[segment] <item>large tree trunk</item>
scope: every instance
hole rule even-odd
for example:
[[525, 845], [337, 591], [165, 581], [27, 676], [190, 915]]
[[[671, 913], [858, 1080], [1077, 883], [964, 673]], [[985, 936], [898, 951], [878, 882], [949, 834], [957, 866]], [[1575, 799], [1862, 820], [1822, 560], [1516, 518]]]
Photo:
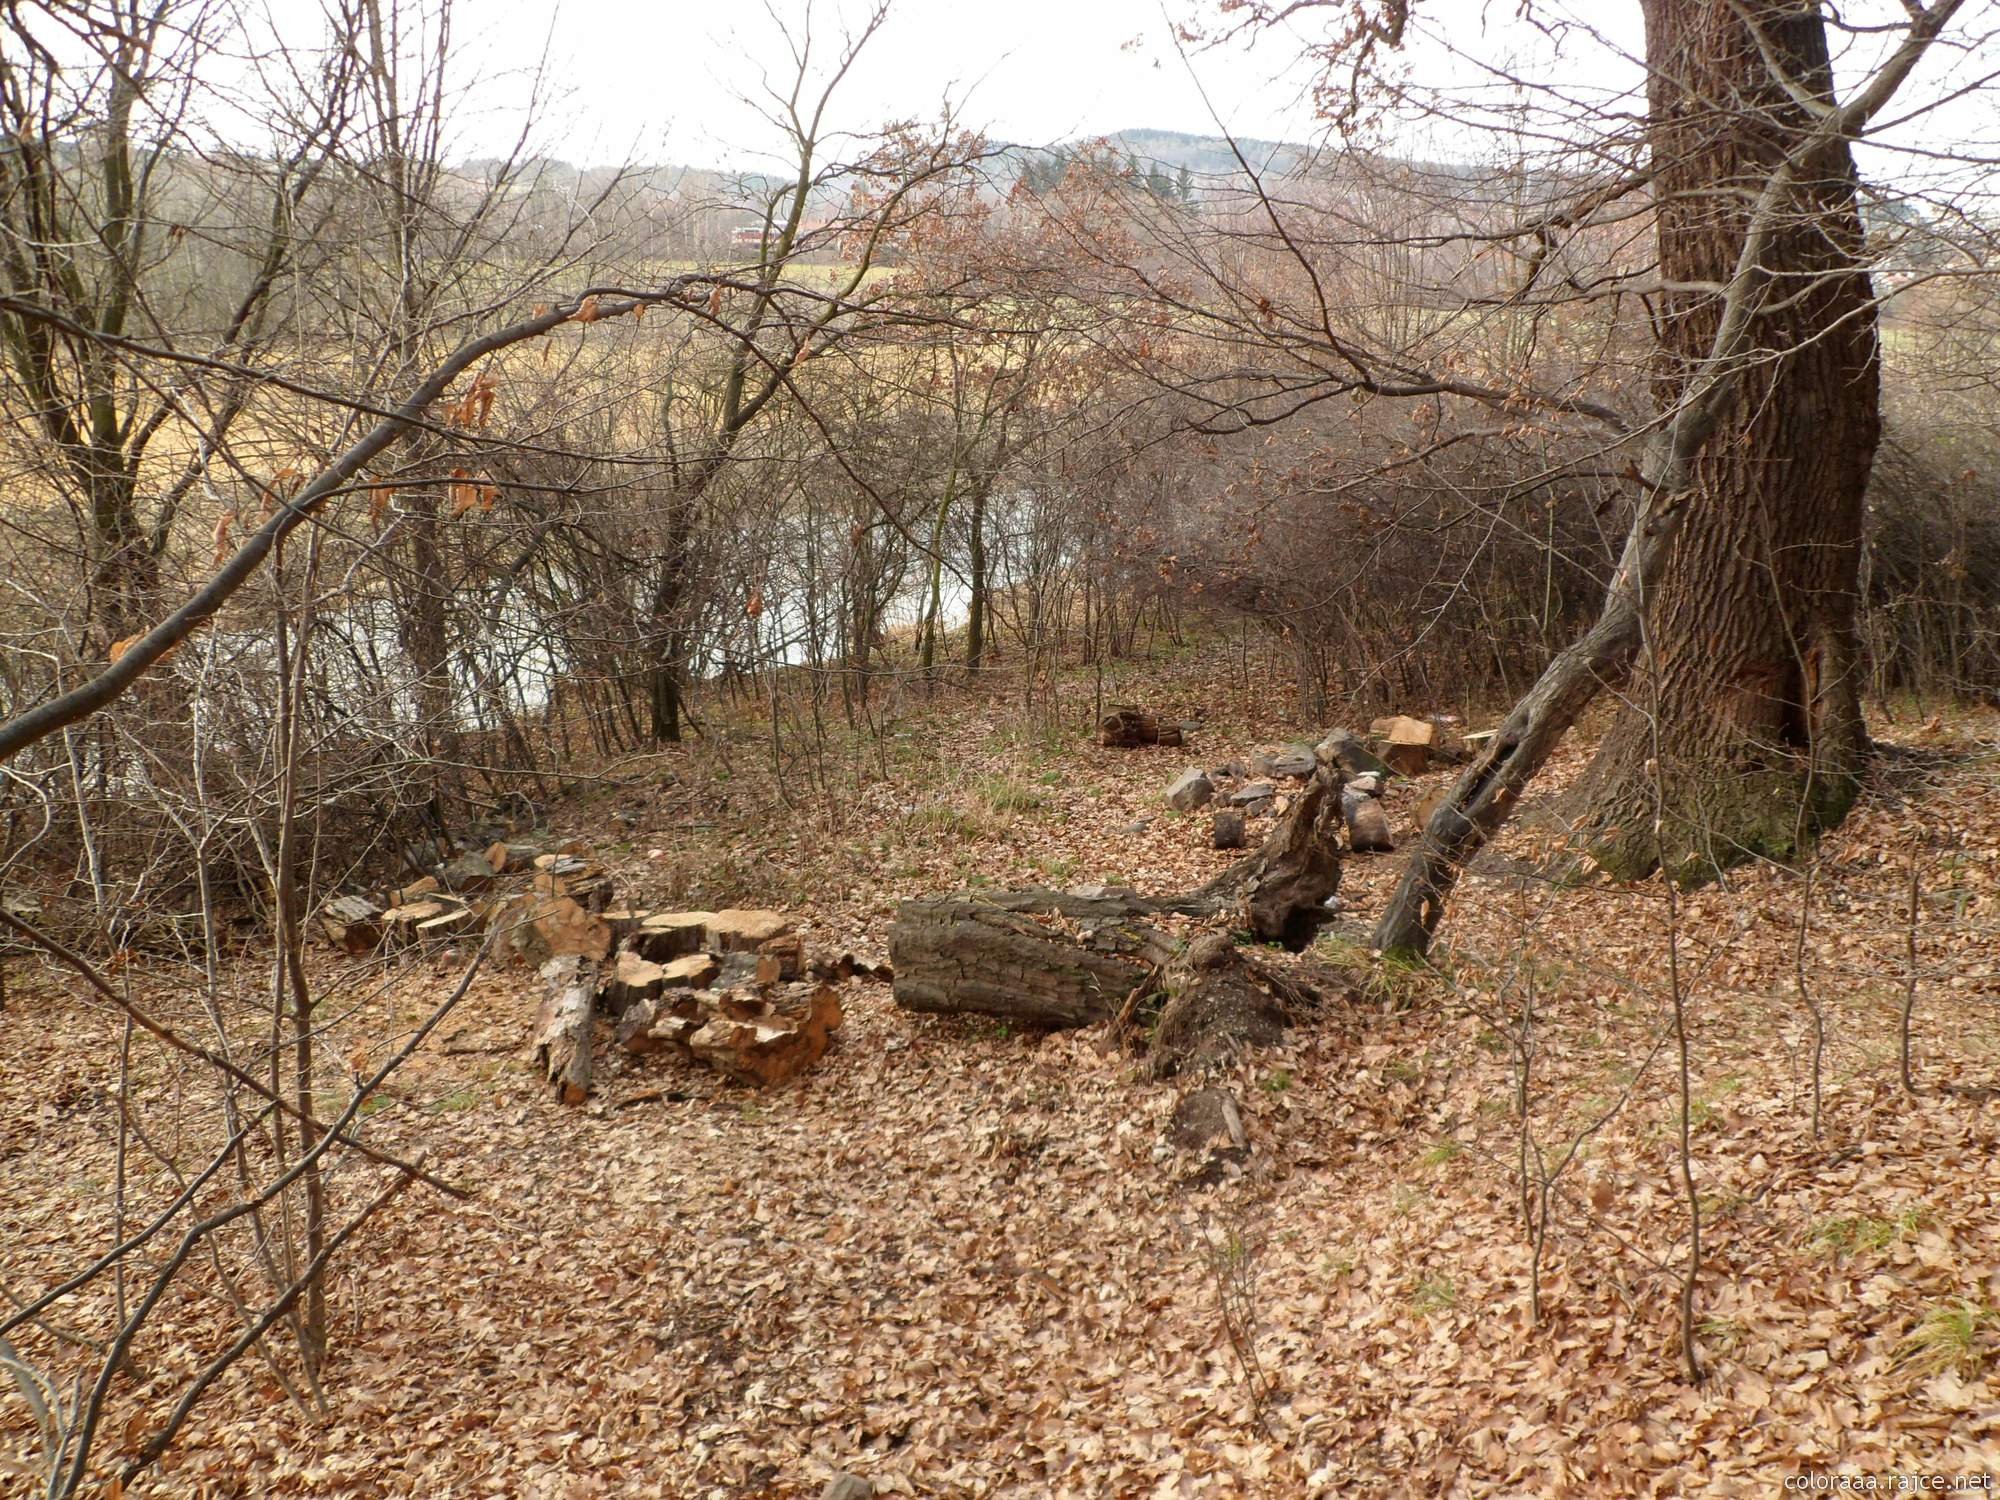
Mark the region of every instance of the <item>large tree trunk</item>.
[[[1635, 878], [1663, 865], [1677, 878], [1698, 879], [1750, 856], [1791, 857], [1804, 836], [1841, 818], [1854, 798], [1867, 745], [1860, 709], [1855, 615], [1863, 496], [1878, 438], [1878, 361], [1871, 285], [1858, 265], [1862, 238], [1851, 154], [1839, 139], [1813, 154], [1764, 254], [1766, 281], [1748, 362], [1686, 475], [1687, 513], [1646, 600], [1644, 639], [1622, 714], [1583, 785], [1593, 856], [1616, 876]], [[1722, 0], [1646, 0], [1661, 279], [1673, 288], [1661, 302], [1658, 402], [1669, 411], [1703, 380], [1725, 309], [1717, 289], [1732, 282], [1760, 188], [1815, 122], [1773, 75], [1774, 63], [1819, 98], [1832, 94], [1824, 25], [1816, 9], [1791, 2], [1738, 6]], [[1766, 61], [1747, 15], [1761, 26], [1773, 57]]]
[[[1834, 107], [1820, 13], [1763, 0], [1645, 0], [1662, 283], [1657, 388], [1664, 418], [1648, 451], [1644, 491], [1599, 623], [1551, 664], [1434, 814], [1375, 935], [1383, 951], [1426, 950], [1458, 873], [1506, 818], [1577, 715], [1604, 686], [1635, 687], [1582, 790], [1596, 858], [1613, 873], [1637, 877], [1664, 862], [1678, 878], [1694, 878], [1740, 858], [1792, 852], [1802, 837], [1839, 819], [1853, 798], [1867, 742], [1858, 707], [1854, 628], [1861, 498], [1878, 435], [1878, 355], [1848, 141], [1884, 106], [1957, 7], [1940, 3], [1911, 27], [1901, 48], [1852, 99]], [[1771, 69], [1830, 107], [1807, 111]]]

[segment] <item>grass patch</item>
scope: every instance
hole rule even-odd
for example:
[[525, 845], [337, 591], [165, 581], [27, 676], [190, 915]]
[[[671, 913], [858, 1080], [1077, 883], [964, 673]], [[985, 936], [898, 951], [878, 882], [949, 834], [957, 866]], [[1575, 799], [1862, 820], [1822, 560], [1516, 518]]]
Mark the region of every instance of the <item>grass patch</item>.
[[1463, 1155], [1466, 1146], [1461, 1140], [1449, 1136], [1441, 1138], [1428, 1149], [1420, 1159], [1420, 1165], [1426, 1169], [1437, 1169], [1447, 1166]]
[[1003, 776], [984, 776], [976, 784], [975, 793], [980, 802], [995, 813], [1012, 814], [1038, 811], [1046, 807], [1048, 799], [1044, 793], [1025, 783]]
[[1459, 1293], [1454, 1281], [1447, 1276], [1419, 1278], [1410, 1294], [1411, 1310], [1422, 1316], [1428, 1316], [1453, 1309], [1458, 1305]]
[[1916, 1233], [1928, 1219], [1922, 1205], [1911, 1205], [1893, 1219], [1866, 1215], [1849, 1215], [1830, 1218], [1815, 1226], [1811, 1234], [1811, 1243], [1824, 1253], [1839, 1256], [1881, 1251]]
[[1969, 1297], [1929, 1307], [1910, 1334], [1898, 1346], [1898, 1359], [1914, 1368], [1933, 1374], [1948, 1371], [1967, 1376], [1976, 1375], [1985, 1360], [1983, 1332], [1995, 1320], [1991, 1311]]

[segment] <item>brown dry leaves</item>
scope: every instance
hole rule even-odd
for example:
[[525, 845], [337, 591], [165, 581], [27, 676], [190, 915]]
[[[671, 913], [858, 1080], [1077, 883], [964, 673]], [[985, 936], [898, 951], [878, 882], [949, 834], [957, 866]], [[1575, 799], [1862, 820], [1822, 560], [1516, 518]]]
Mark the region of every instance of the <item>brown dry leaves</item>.
[[[476, 1206], [407, 1200], [344, 1273], [330, 1424], [307, 1427], [245, 1368], [211, 1399], [165, 1485], [271, 1495], [813, 1496], [833, 1468], [866, 1474], [886, 1493], [930, 1496], [1323, 1495], [1362, 1485], [1436, 1494], [1766, 1494], [1803, 1465], [2000, 1471], [2000, 1350], [1972, 1369], [1927, 1369], [1907, 1352], [1925, 1310], [1963, 1296], [2000, 1308], [2000, 1103], [1898, 1095], [1891, 1070], [1906, 850], [1928, 869], [1919, 1029], [1924, 1077], [2000, 1082], [1992, 928], [2000, 892], [2000, 779], [1989, 753], [1878, 793], [1828, 845], [1807, 967], [1831, 1023], [1824, 1140], [1808, 1134], [1793, 966], [1797, 880], [1755, 871], [1687, 903], [1708, 1243], [1700, 1296], [1708, 1385], [1679, 1380], [1673, 1307], [1685, 1216], [1672, 1178], [1669, 1078], [1641, 1063], [1659, 1024], [1659, 893], [1525, 888], [1474, 877], [1454, 919], [1457, 997], [1422, 988], [1407, 1011], [1339, 1002], [1289, 1045], [1245, 1060], [1235, 1084], [1256, 1152], [1245, 1174], [1203, 1191], [1178, 1185], [1192, 1164], [1161, 1143], [1175, 1095], [1089, 1033], [1030, 1040], [989, 1025], [905, 1016], [880, 985], [853, 981], [836, 1050], [796, 1087], [755, 1095], [660, 1059], [606, 1058], [596, 1099], [576, 1113], [549, 1107], [520, 1058], [536, 995], [532, 976], [494, 975], [368, 1128], [388, 1148], [428, 1151], [482, 1190]], [[1118, 752], [1017, 732], [956, 702], [912, 740], [896, 781], [861, 784], [840, 826], [785, 812], [747, 752], [725, 785], [692, 760], [635, 806], [642, 823], [621, 875], [629, 895], [803, 900], [811, 947], [881, 951], [892, 898], [984, 880], [1186, 888], [1227, 860], [1158, 797], [1181, 766], [1238, 757], [1278, 725], [1203, 732], [1190, 751]], [[7, 1212], [24, 1226], [8, 1272], [41, 1281], [66, 1252], [66, 1181], [102, 1171], [103, 1138], [47, 1102], [55, 1080], [102, 1080], [110, 1025], [42, 975], [15, 981], [6, 1092]], [[1539, 1137], [1553, 1151], [1597, 1104], [1631, 1095], [1566, 1183], [1543, 1276], [1547, 1323], [1530, 1327], [1506, 1044], [1494, 1032], [1529, 929], [1540, 975]], [[1254, 1261], [1257, 1353], [1276, 1395], [1261, 1425], [1218, 1315], [1203, 1235], [1238, 1235]], [[1341, 893], [1361, 934], [1401, 861], [1350, 859]], [[1186, 668], [1134, 692], [1170, 713], [1235, 695]], [[608, 806], [583, 804], [573, 828], [605, 846]], [[403, 1011], [447, 981], [423, 968], [407, 977]], [[1997, 738], [1992, 715], [1961, 725], [1960, 747]], [[156, 1341], [145, 1358], [185, 1367], [193, 1353]], [[221, 1325], [189, 1318], [171, 1326], [197, 1345]], [[1422, 787], [1391, 793], [1399, 834]]]

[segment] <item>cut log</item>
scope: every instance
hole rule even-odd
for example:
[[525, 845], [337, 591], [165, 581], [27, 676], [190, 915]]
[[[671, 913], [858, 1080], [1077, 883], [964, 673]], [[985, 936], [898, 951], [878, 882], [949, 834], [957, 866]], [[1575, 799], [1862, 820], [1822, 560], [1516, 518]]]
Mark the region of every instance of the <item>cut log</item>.
[[663, 962], [699, 951], [704, 945], [706, 924], [715, 917], [715, 913], [700, 912], [658, 912], [645, 917], [626, 941], [633, 951], [654, 962]]
[[944, 1014], [972, 1012], [1002, 1016], [1026, 1025], [1050, 1028], [1082, 1026], [1110, 1018], [1171, 957], [1172, 943], [1142, 922], [1160, 908], [1127, 890], [1089, 893], [1035, 889], [1013, 892], [971, 892], [901, 902], [889, 936], [895, 1003], [905, 1010]]
[[489, 889], [497, 879], [484, 853], [466, 853], [452, 860], [440, 870], [440, 878], [447, 889], [456, 893], [474, 893]]
[[1323, 767], [1309, 779], [1261, 847], [1188, 896], [1159, 903], [1163, 909], [1197, 915], [1228, 915], [1260, 940], [1281, 943], [1295, 951], [1306, 947], [1332, 915], [1324, 903], [1338, 890], [1339, 877], [1340, 776], [1333, 768]]
[[736, 994], [718, 998], [716, 1015], [689, 1036], [687, 1046], [695, 1058], [734, 1080], [762, 1087], [782, 1082], [804, 1071], [824, 1055], [832, 1033], [844, 1019], [838, 993], [828, 985], [796, 985], [768, 1000]]
[[588, 1097], [592, 1074], [591, 1033], [594, 997], [597, 986], [597, 963], [574, 955], [551, 958], [539, 971], [548, 987], [538, 1016], [535, 1044], [537, 1062], [562, 1104], [579, 1105]]
[[611, 927], [602, 918], [587, 912], [570, 897], [520, 895], [496, 904], [489, 920], [504, 951], [538, 964], [553, 957], [574, 956], [595, 960], [604, 958], [611, 949]]
[[368, 956], [380, 948], [384, 935], [382, 907], [362, 895], [335, 896], [322, 907], [318, 920], [318, 928], [323, 938], [332, 946], [356, 957]]
[[760, 951], [765, 944], [791, 933], [794, 925], [790, 917], [776, 910], [728, 908], [715, 913], [704, 923], [705, 947], [716, 953]]
[[1357, 794], [1343, 798], [1343, 808], [1351, 849], [1356, 853], [1391, 853], [1395, 846], [1390, 822], [1382, 802], [1374, 797]]
[[536, 870], [532, 877], [532, 889], [538, 894], [567, 897], [594, 913], [608, 908], [615, 893], [615, 883], [603, 869], [587, 861], [564, 856], [557, 868]]
[[666, 973], [663, 967], [630, 952], [619, 953], [615, 962], [604, 976], [599, 996], [607, 1014], [618, 1015], [635, 1002], [656, 998], [665, 986]]
[[661, 966], [662, 984], [663, 988], [700, 989], [710, 986], [719, 974], [720, 966], [715, 957], [706, 953], [696, 953], [671, 960]]
[[493, 874], [498, 875], [521, 873], [531, 868], [534, 861], [542, 851], [534, 844], [499, 841], [489, 846], [485, 853], [485, 859]]
[[1155, 715], [1131, 706], [1118, 706], [1103, 718], [1099, 726], [1099, 744], [1106, 748], [1135, 748], [1151, 745], [1177, 747], [1185, 743], [1180, 725], [1164, 723]]
[[387, 904], [391, 906], [397, 906], [414, 904], [441, 891], [443, 887], [437, 877], [427, 875], [394, 891]]

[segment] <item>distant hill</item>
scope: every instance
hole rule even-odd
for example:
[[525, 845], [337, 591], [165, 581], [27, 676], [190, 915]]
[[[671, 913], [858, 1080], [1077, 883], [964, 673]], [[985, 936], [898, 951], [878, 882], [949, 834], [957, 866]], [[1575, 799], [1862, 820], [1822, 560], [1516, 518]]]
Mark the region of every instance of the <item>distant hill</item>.
[[[1221, 136], [1142, 128], [1119, 131], [1105, 138], [1116, 149], [1137, 158], [1145, 166], [1159, 165], [1171, 170], [1185, 169], [1195, 175], [1230, 175], [1242, 170], [1228, 140]], [[1309, 148], [1296, 144], [1245, 137], [1236, 140], [1243, 157], [1259, 171], [1287, 171], [1310, 154]]]

